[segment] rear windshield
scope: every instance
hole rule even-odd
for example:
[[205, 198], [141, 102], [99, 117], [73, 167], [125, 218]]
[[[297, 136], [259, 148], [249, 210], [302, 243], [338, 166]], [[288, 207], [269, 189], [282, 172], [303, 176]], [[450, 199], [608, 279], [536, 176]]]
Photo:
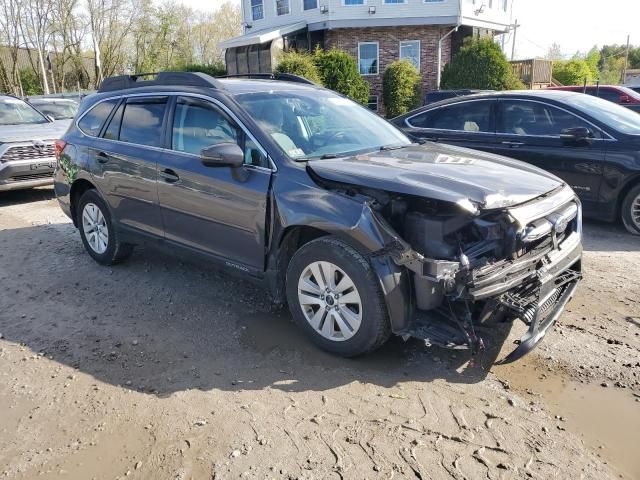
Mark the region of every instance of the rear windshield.
[[28, 104], [20, 99], [14, 98], [0, 98], [0, 125], [40, 124], [47, 123], [50, 121]]
[[32, 104], [42, 112], [52, 117], [57, 120], [62, 119], [70, 119], [74, 117], [78, 109], [79, 105], [75, 101], [55, 102], [57, 103], [49, 102], [37, 102], [33, 101]]
[[640, 135], [640, 114], [627, 108], [606, 100], [588, 95], [580, 94], [568, 96], [565, 100], [568, 104], [580, 110], [607, 125], [614, 130], [625, 134], [636, 135]]

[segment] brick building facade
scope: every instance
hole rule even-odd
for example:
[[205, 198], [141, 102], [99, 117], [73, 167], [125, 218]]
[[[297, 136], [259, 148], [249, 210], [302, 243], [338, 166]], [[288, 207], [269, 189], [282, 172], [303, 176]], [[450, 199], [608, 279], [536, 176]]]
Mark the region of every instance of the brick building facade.
[[[400, 42], [415, 41], [420, 41], [419, 48], [420, 56], [419, 69], [422, 80], [422, 92], [437, 89], [437, 64], [438, 40], [448, 31], [438, 26], [404, 26], [402, 27], [386, 27], [346, 28], [329, 30], [325, 32], [324, 44], [326, 49], [335, 48], [341, 49], [358, 59], [358, 44], [369, 42], [378, 42], [379, 61], [377, 66], [378, 74], [363, 75], [370, 85], [371, 89], [370, 95], [378, 97], [378, 111], [383, 114], [384, 108], [382, 97], [382, 76], [385, 70], [391, 63], [400, 59]], [[446, 64], [451, 58], [451, 36], [443, 40], [442, 51], [442, 65]]]

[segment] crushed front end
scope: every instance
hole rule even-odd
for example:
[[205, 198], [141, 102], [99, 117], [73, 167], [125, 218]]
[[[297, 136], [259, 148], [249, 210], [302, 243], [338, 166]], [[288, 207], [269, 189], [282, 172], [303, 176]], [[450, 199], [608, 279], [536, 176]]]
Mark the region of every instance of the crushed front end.
[[545, 195], [513, 207], [469, 210], [469, 214], [461, 215], [459, 205], [447, 207], [427, 200], [402, 198], [388, 200], [380, 211], [389, 224], [401, 237], [383, 253], [390, 255], [396, 265], [407, 268], [410, 272], [415, 308], [407, 328], [395, 333], [424, 339], [426, 343], [445, 347], [471, 349], [474, 354], [484, 348], [483, 331], [493, 328], [499, 323], [519, 319], [529, 326], [517, 347], [501, 363], [513, 362], [530, 351], [544, 336], [573, 296], [581, 275], [581, 206], [573, 191], [566, 185]]

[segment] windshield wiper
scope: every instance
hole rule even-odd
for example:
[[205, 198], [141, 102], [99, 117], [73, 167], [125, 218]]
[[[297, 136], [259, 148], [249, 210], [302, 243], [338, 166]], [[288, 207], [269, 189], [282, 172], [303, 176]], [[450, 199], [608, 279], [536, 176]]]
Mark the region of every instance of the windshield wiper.
[[380, 151], [387, 151], [401, 149], [405, 148], [410, 145], [384, 145], [379, 148]]
[[326, 153], [328, 154], [324, 154], [319, 157], [321, 159], [333, 159], [338, 158], [338, 155], [334, 153]]

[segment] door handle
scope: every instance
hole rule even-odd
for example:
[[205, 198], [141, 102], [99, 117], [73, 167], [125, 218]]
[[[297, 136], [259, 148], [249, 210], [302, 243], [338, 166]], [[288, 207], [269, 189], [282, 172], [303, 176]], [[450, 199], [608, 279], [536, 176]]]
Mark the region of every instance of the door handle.
[[97, 155], [97, 161], [102, 164], [106, 163], [109, 161], [109, 157], [106, 153], [102, 152], [99, 152]]
[[520, 146], [524, 145], [524, 142], [510, 141], [504, 141], [500, 142], [504, 145], [505, 145], [516, 148]]
[[179, 180], [179, 176], [173, 170], [169, 169], [165, 169], [159, 172], [159, 176], [165, 180], [165, 182], [170, 183], [175, 183]]

